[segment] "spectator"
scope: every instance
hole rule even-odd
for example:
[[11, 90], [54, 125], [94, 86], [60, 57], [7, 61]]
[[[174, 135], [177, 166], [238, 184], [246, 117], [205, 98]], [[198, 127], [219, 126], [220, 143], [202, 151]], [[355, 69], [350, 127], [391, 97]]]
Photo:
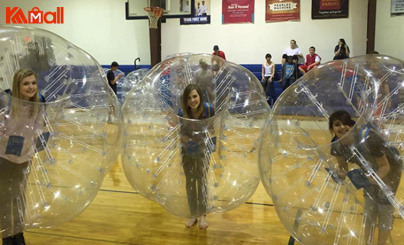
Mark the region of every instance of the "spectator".
[[315, 53], [315, 47], [313, 46], [309, 48], [309, 54], [306, 55], [306, 61], [304, 65], [300, 65], [299, 68], [300, 72], [304, 75], [307, 72], [319, 65], [321, 60], [320, 56]]
[[213, 51], [212, 55], [216, 55], [220, 57], [225, 60], [226, 60], [225, 53], [223, 51], [219, 50], [219, 46], [218, 45], [214, 45], [214, 49], [213, 47], [214, 53]]
[[[224, 60], [226, 60], [225, 54], [223, 51], [219, 50], [219, 46], [218, 45], [214, 45], [213, 49], [214, 51], [212, 54], [212, 62], [211, 60], [212, 65], [212, 69], [214, 73], [215, 76], [217, 72], [221, 68], [224, 62]], [[218, 58], [219, 57], [221, 58]]]
[[284, 64], [288, 56], [292, 56], [295, 61], [298, 62], [296, 61], [300, 58], [298, 57], [303, 58], [303, 55], [296, 43], [296, 41], [292, 39], [290, 42], [290, 47], [286, 48], [283, 54], [282, 59], [282, 65]]
[[268, 101], [271, 106], [272, 106], [275, 101], [276, 97], [274, 87], [273, 80], [275, 73], [275, 66], [274, 62], [271, 61], [272, 56], [268, 53], [265, 57], [266, 61], [265, 62], [262, 66], [262, 82], [265, 94], [266, 94], [267, 96], [269, 91]]
[[293, 56], [289, 56], [287, 57], [287, 61], [282, 67], [282, 77], [280, 81], [281, 82], [283, 83], [283, 91], [284, 91], [292, 84], [296, 81], [297, 77], [297, 73], [298, 67], [297, 69], [297, 64], [294, 63]]
[[348, 46], [343, 38], [339, 38], [338, 45], [337, 44], [334, 50], [334, 52], [335, 56], [334, 56], [333, 60], [345, 59], [349, 58], [350, 52], [350, 50]]

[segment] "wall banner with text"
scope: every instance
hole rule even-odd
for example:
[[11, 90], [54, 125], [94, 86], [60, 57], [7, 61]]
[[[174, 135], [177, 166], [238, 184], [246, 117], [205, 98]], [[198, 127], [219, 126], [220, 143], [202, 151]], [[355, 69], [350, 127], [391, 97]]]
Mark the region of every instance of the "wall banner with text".
[[[210, 15], [211, 7], [211, 0], [206, 0], [200, 1], [202, 0], [196, 0], [195, 3], [193, 15], [192, 17], [184, 17], [180, 18], [180, 23], [181, 25], [202, 24], [210, 24], [211, 20], [211, 13]], [[189, 10], [189, 0], [181, 0], [183, 3], [187, 8], [186, 10]]]
[[403, 15], [404, 13], [404, 0], [392, 0], [391, 3], [391, 15]]
[[265, 21], [268, 22], [272, 22], [293, 21], [299, 21], [300, 19], [300, 0], [266, 0], [266, 6]]
[[254, 23], [254, 0], [222, 0], [222, 24], [237, 23]]
[[321, 19], [342, 18], [348, 18], [349, 8], [349, 0], [312, 0], [312, 19]]

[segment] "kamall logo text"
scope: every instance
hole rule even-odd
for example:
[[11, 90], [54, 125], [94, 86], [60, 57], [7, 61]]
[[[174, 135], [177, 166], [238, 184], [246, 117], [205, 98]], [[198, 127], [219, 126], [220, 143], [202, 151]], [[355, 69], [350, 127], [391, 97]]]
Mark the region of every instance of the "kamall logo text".
[[64, 24], [64, 7], [57, 7], [57, 12], [47, 12], [43, 13], [38, 7], [34, 7], [31, 11], [28, 11], [28, 21], [21, 8], [17, 7], [6, 7], [6, 23], [9, 24], [13, 23], [14, 24], [40, 24], [44, 23], [51, 24]]

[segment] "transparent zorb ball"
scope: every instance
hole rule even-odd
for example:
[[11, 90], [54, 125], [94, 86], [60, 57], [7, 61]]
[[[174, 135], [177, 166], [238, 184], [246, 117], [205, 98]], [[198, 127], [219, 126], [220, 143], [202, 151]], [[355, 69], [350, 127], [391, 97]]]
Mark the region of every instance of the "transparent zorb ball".
[[127, 74], [123, 79], [121, 83], [118, 83], [118, 97], [120, 100], [123, 105], [123, 103], [127, 95], [133, 87], [142, 80], [149, 70], [150, 69], [143, 68], [141, 69], [135, 70]]
[[[244, 203], [254, 192], [259, 182], [258, 169], [258, 147], [262, 129], [269, 114], [269, 108], [261, 84], [252, 73], [240, 66], [223, 60], [221, 68], [213, 72], [211, 64], [213, 57], [210, 55], [200, 54], [196, 55], [176, 56], [166, 60], [155, 66], [129, 93], [122, 108], [124, 115], [124, 143], [122, 160], [125, 173], [132, 186], [144, 196], [161, 204], [169, 212], [180, 217], [196, 217], [208, 213], [230, 210]], [[201, 100], [205, 103], [204, 112], [207, 119], [197, 120], [183, 117], [178, 114], [181, 107], [181, 98], [187, 84], [196, 84], [202, 89]]]
[[[275, 104], [263, 134], [260, 149], [260, 172], [262, 181], [267, 191], [272, 197], [277, 213], [286, 229], [302, 244], [374, 244], [388, 240], [389, 244], [400, 244], [402, 232], [400, 227], [404, 224], [403, 202], [404, 198], [403, 187], [400, 183], [402, 169], [403, 137], [401, 132], [403, 128], [403, 62], [392, 57], [381, 55], [368, 55], [345, 60], [326, 63], [309, 72], [282, 93]], [[334, 117], [341, 121], [348, 121], [349, 129], [345, 123], [340, 131], [334, 131], [334, 126], [329, 121], [331, 115], [348, 115], [352, 119], [342, 116]], [[338, 166], [346, 166], [346, 171], [340, 171]], [[333, 137], [342, 133], [339, 138]]]
[[[0, 48], [2, 55], [0, 62], [0, 74], [2, 81], [0, 85], [0, 159], [3, 176], [0, 180], [2, 188], [0, 192], [1, 207], [0, 224], [3, 237], [14, 235], [26, 229], [52, 227], [70, 220], [84, 210], [91, 202], [96, 195], [106, 174], [115, 162], [120, 149], [121, 139], [122, 116], [118, 100], [108, 85], [102, 68], [90, 55], [57, 35], [41, 29], [4, 26], [0, 26]], [[28, 101], [18, 95], [22, 93], [18, 87], [13, 87], [13, 76], [22, 68], [32, 69], [36, 75], [38, 100]], [[27, 91], [31, 93], [36, 90], [31, 86]], [[24, 86], [18, 78], [15, 83]]]

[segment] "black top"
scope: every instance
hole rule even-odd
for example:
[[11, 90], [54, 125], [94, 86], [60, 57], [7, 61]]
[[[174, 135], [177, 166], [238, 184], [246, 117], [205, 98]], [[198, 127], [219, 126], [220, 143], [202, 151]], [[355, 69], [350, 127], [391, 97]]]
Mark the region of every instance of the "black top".
[[[374, 171], [378, 170], [376, 159], [385, 155], [390, 165], [390, 170], [384, 179], [386, 184], [393, 188], [394, 192], [398, 186], [401, 173], [402, 169], [402, 162], [401, 157], [398, 151], [395, 147], [391, 146], [375, 132], [371, 126], [366, 125], [360, 129], [353, 129], [354, 141], [352, 145], [345, 145], [340, 142], [331, 145], [331, 155], [342, 157], [347, 162], [355, 163], [364, 169], [363, 165], [358, 155], [363, 157]], [[332, 142], [337, 141], [336, 137], [333, 137]], [[354, 149], [358, 151], [356, 153]]]
[[110, 86], [113, 90], [116, 95], [117, 93], [117, 83], [113, 84], [110, 83], [115, 79], [115, 75], [113, 71], [112, 70], [108, 70], [107, 75], [108, 82]]
[[[341, 49], [339, 55], [334, 56], [333, 60], [334, 58], [334, 60], [345, 59], [349, 58], [349, 55], [346, 54], [346, 51], [344, 47], [341, 47]], [[335, 45], [337, 46], [335, 47], [334, 52], [337, 52], [338, 48], [339, 50], [339, 45]], [[350, 51], [350, 50], [348, 46], [346, 45], [345, 45], [348, 51], [349, 53]]]

